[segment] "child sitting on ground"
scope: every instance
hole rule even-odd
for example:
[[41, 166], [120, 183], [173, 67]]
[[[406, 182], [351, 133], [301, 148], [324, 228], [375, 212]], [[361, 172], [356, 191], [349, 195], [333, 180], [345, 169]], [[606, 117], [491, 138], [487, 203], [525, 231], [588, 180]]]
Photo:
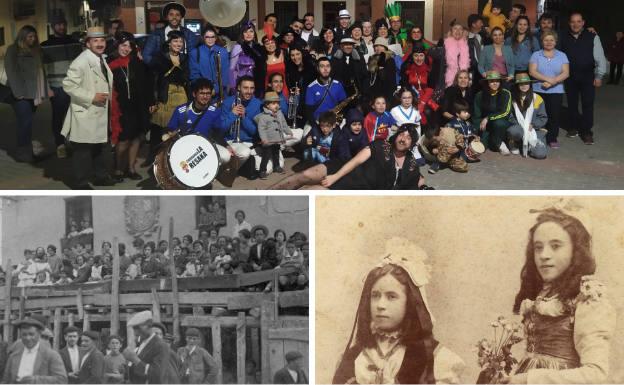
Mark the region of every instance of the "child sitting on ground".
[[273, 170], [278, 173], [284, 173], [283, 169], [280, 165], [280, 146], [284, 143], [286, 138], [292, 138], [292, 133], [280, 108], [280, 99], [277, 93], [270, 91], [265, 94], [264, 101], [264, 107], [261, 113], [257, 115], [254, 119], [258, 127], [258, 131], [261, 141], [261, 148], [260, 179], [266, 179], [268, 175], [267, 170], [268, 161], [272, 160]]
[[372, 104], [372, 111], [365, 117], [363, 125], [367, 134], [369, 143], [371, 143], [375, 140], [386, 140], [397, 130], [396, 122], [392, 115], [385, 110], [387, 105], [385, 97], [380, 95], [374, 98]]
[[[454, 103], [455, 118], [449, 121], [447, 125], [463, 136], [464, 142], [464, 148], [461, 152], [461, 156], [466, 162], [470, 163], [479, 162], [479, 158], [472, 156], [467, 156], [466, 151], [471, 145], [474, 142], [481, 142], [477, 132], [472, 125], [470, 119], [471, 116], [469, 104], [464, 100], [460, 100]], [[482, 147], [484, 152], [484, 146], [479, 146], [479, 151], [480, 151]], [[479, 152], [480, 156], [482, 152]]]
[[224, 275], [226, 271], [230, 271], [231, 267], [232, 257], [226, 253], [224, 248], [220, 247], [214, 260], [214, 264], [216, 269], [215, 271], [215, 275]]
[[468, 171], [466, 161], [462, 158], [461, 153], [465, 146], [463, 135], [455, 131], [455, 129], [447, 126], [441, 127], [437, 135], [429, 136], [424, 136], [421, 143], [421, 150], [426, 157], [433, 159], [428, 171], [432, 174], [436, 173], [442, 165], [448, 166], [452, 171], [464, 173]]
[[350, 156], [353, 157], [359, 153], [363, 148], [367, 147], [369, 143], [367, 135], [363, 128], [364, 117], [361, 111], [357, 108], [353, 108], [346, 114], [346, 122], [345, 129], [343, 130], [347, 139], [349, 147]]
[[304, 152], [304, 159], [313, 161], [319, 163], [325, 163], [331, 160], [341, 160], [348, 161], [350, 157], [348, 144], [340, 129], [337, 125], [335, 112], [327, 111], [320, 114], [318, 126], [312, 128], [305, 141], [307, 147]]

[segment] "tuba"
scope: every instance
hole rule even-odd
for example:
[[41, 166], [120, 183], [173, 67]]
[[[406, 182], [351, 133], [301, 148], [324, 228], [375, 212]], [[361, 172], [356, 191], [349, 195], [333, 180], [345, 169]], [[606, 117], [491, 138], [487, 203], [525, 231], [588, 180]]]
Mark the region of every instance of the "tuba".
[[199, 8], [202, 15], [207, 22], [215, 26], [224, 28], [233, 26], [241, 21], [245, 16], [245, 14], [247, 9], [246, 0], [200, 0]]
[[354, 94], [348, 97], [337, 105], [332, 109], [330, 111], [336, 114], [336, 120], [338, 124], [342, 124], [341, 123], [343, 119], [343, 111], [352, 101], [356, 100], [359, 96], [359, 91], [355, 82], [352, 82], [355, 91]]

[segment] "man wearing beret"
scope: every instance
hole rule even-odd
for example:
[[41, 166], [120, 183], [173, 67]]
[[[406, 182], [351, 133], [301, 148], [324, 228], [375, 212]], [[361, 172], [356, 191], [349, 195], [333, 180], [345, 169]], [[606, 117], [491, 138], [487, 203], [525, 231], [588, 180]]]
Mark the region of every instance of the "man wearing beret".
[[219, 368], [217, 363], [207, 350], [199, 346], [201, 338], [199, 330], [195, 328], [188, 328], [185, 334], [187, 345], [178, 349], [178, 354], [183, 364], [183, 378], [185, 383], [192, 384], [212, 384], [216, 383]]
[[81, 346], [80, 369], [78, 373], [78, 379], [77, 383], [84, 384], [92, 383], [93, 384], [100, 384], [104, 382], [104, 356], [97, 348], [97, 342], [99, 339], [99, 333], [92, 331], [86, 331], [82, 334], [81, 341]]
[[172, 356], [166, 343], [152, 331], [152, 315], [151, 311], [144, 311], [136, 314], [128, 321], [128, 326], [132, 327], [136, 336], [140, 338], [140, 344], [136, 350], [130, 347], [126, 348], [123, 352], [124, 357], [129, 361], [129, 365], [130, 383], [139, 384], [179, 384], [180, 380]]
[[12, 350], [6, 366], [2, 381], [2, 383], [20, 384], [31, 384], [38, 383], [57, 384], [68, 383], [67, 375], [61, 358], [59, 354], [48, 346], [40, 342], [41, 333], [45, 327], [41, 322], [35, 319], [27, 317], [15, 323], [19, 326], [22, 344]]
[[302, 366], [303, 358], [302, 354], [297, 351], [290, 351], [286, 353], [285, 358], [287, 365], [275, 373], [273, 384], [308, 384], [308, 379], [305, 373], [301, 367]]

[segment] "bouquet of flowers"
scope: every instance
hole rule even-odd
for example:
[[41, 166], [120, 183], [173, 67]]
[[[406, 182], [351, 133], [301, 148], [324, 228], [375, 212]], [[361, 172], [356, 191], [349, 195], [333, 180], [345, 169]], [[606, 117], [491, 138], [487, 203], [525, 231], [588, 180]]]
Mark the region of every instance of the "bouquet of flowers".
[[518, 334], [520, 330], [520, 325], [516, 323], [509, 321], [503, 316], [499, 316], [498, 319], [490, 324], [493, 329], [494, 339], [489, 341], [486, 337], [477, 343], [478, 363], [482, 370], [476, 384], [491, 384], [502, 383], [504, 378], [510, 375], [514, 365], [518, 363], [517, 359], [512, 354], [511, 349], [513, 345], [523, 340]]

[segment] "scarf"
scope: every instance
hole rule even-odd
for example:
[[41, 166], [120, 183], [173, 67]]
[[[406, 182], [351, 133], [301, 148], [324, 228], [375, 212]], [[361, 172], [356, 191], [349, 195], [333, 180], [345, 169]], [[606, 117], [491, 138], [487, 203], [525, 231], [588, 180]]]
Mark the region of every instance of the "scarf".
[[534, 111], [534, 96], [530, 103], [526, 111], [526, 115], [523, 114], [516, 102], [513, 103], [514, 110], [516, 118], [519, 124], [524, 130], [523, 141], [523, 156], [526, 157], [528, 156], [528, 148], [536, 146], [538, 140], [537, 135], [535, 129], [530, 130], [530, 124], [531, 124]]

